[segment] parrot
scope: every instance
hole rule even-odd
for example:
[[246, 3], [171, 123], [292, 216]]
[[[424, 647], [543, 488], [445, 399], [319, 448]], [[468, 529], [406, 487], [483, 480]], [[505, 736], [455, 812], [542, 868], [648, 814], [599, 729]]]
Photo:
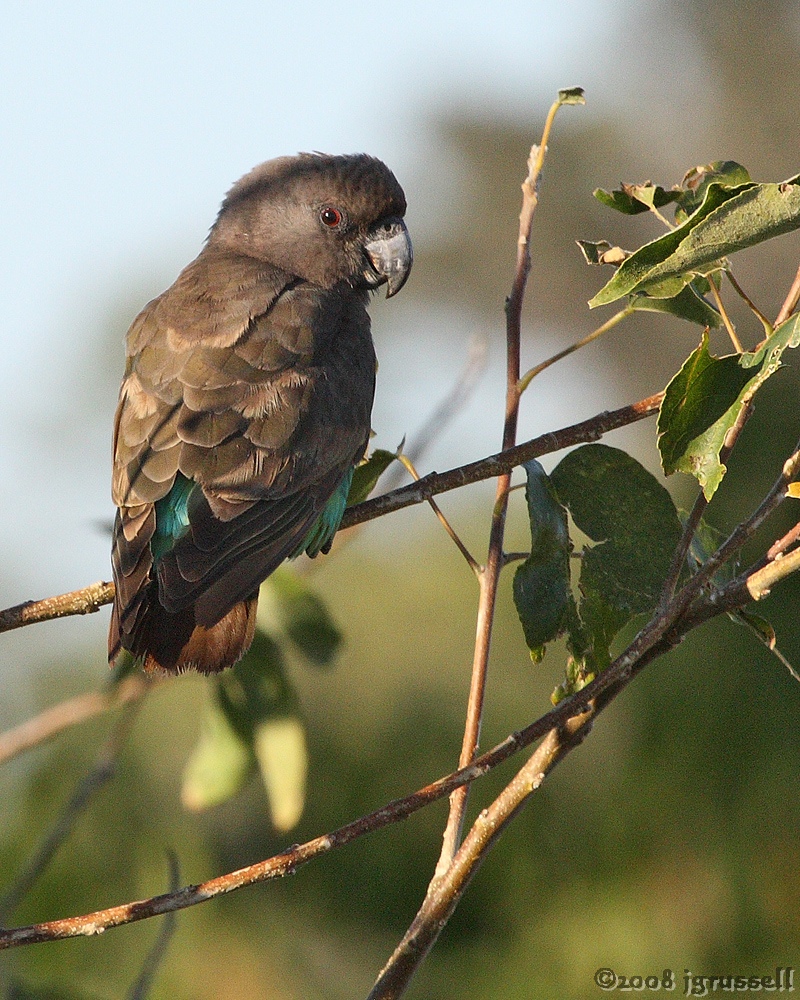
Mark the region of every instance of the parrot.
[[382, 161], [366, 154], [303, 153], [270, 160], [254, 168], [230, 188], [201, 251], [167, 290], [147, 304], [133, 322], [126, 337], [126, 364], [114, 423], [112, 497], [117, 509], [112, 536], [112, 564], [115, 592], [109, 631], [109, 663], [127, 649], [146, 673], [219, 672], [237, 663], [253, 641], [259, 585], [286, 559], [328, 552], [342, 519], [355, 466], [363, 460], [369, 441], [377, 364], [367, 307], [370, 294], [385, 284], [387, 298], [396, 294], [407, 281], [414, 256], [405, 222], [406, 198], [398, 180]]

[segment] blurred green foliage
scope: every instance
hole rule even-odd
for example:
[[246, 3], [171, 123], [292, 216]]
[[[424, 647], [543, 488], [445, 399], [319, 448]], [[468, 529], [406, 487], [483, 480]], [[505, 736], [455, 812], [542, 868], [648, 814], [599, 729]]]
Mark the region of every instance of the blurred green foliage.
[[[559, 767], [504, 835], [478, 875], [409, 992], [409, 998], [506, 1000], [594, 996], [594, 969], [606, 965], [623, 974], [762, 973], [794, 962], [800, 937], [800, 742], [797, 738], [798, 687], [781, 665], [741, 627], [726, 619], [705, 626], [642, 674], [595, 725], [592, 736]], [[457, 759], [471, 656], [477, 594], [473, 577], [426, 507], [417, 507], [365, 527], [381, 549], [354, 540], [314, 566], [313, 581], [343, 633], [344, 645], [334, 669], [320, 670], [289, 650], [285, 667], [306, 731], [309, 764], [306, 812], [290, 836], [273, 833], [264, 788], [253, 779], [241, 795], [201, 814], [185, 812], [180, 803], [182, 774], [213, 696], [205, 679], [186, 676], [159, 687], [146, 701], [113, 781], [100, 792], [41, 881], [12, 916], [15, 924], [80, 913], [166, 890], [166, 849], [176, 849], [184, 883], [202, 881], [339, 825], [452, 769]], [[447, 806], [443, 802], [300, 869], [294, 876], [184, 911], [152, 995], [155, 1000], [350, 1000], [363, 995], [415, 913], [435, 863]], [[733, 154], [757, 175], [784, 176], [797, 168], [794, 136], [800, 45], [787, 26], [788, 6], [771, 0], [765, 6], [740, 5], [725, 19], [709, 1], [680, 8], [735, 114], [716, 114], [697, 162]], [[473, 206], [439, 240], [419, 249], [415, 272], [418, 295], [476, 305], [500, 329], [500, 309], [509, 285], [519, 180], [537, 124], [489, 121], [463, 111], [458, 121], [443, 113], [442, 135], [469, 167], [453, 203]], [[527, 306], [563, 329], [566, 344], [589, 322], [585, 302], [597, 291], [597, 275], [581, 261], [572, 241], [607, 225], [591, 189], [611, 185], [603, 159], [621, 151], [633, 177], [661, 171], [660, 154], [634, 126], [583, 114], [555, 136], [537, 220], [534, 280]], [[88, 723], [0, 771], [0, 882], [12, 882], [93, 760], [112, 720]], [[147, 921], [102, 935], [2, 953], [0, 983], [11, 997], [124, 997], [158, 930]], [[715, 498], [715, 527], [728, 531], [767, 488], [797, 437], [800, 382], [795, 361], [766, 385]], [[482, 745], [488, 747], [541, 713], [563, 673], [565, 650], [556, 643], [539, 666], [532, 665], [512, 601], [510, 571], [501, 588]], [[668, 319], [637, 316], [638, 326], [601, 344], [630, 398], [661, 388], [697, 340]], [[736, 267], [738, 276], [768, 315], [774, 315], [796, 268], [797, 239], [792, 236]], [[97, 648], [74, 650], [41, 678], [41, 705], [106, 678]], [[763, 603], [785, 655], [800, 665], [797, 617], [800, 582], [791, 578]], [[466, 500], [441, 502], [479, 557], [484, 555], [490, 493], [478, 486]], [[512, 774], [513, 762], [481, 781], [472, 792], [471, 815], [490, 801]], [[525, 548], [530, 526], [521, 493], [516, 493], [507, 548]], [[772, 537], [791, 527], [789, 510], [769, 524]], [[655, 428], [649, 423], [647, 452], [656, 468]], [[745, 326], [752, 347], [762, 332]], [[649, 219], [636, 217], [647, 240]]]

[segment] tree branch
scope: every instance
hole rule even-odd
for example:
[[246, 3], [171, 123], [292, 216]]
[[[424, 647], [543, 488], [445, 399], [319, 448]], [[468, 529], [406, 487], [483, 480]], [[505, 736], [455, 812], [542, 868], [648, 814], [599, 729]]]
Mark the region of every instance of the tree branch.
[[130, 729], [136, 705], [131, 703], [117, 722], [90, 770], [82, 779], [52, 828], [45, 837], [28, 864], [0, 900], [0, 926], [4, 925], [9, 915], [13, 912], [47, 867], [57, 851], [70, 834], [77, 820], [87, 807], [92, 797], [115, 775], [117, 759]]
[[[522, 183], [522, 202], [519, 221], [515, 270], [510, 293], [506, 301], [506, 394], [502, 447], [505, 452], [515, 447], [522, 387], [520, 382], [522, 311], [531, 263], [531, 237], [534, 214], [538, 205], [540, 184], [550, 133], [558, 110], [565, 103], [572, 103], [561, 91], [547, 114], [540, 144], [532, 146], [527, 164], [527, 173]], [[464, 732], [459, 760], [459, 767], [467, 766], [476, 754], [480, 736], [497, 593], [500, 575], [505, 564], [503, 546], [512, 470], [508, 468], [498, 475], [491, 519], [486, 565], [479, 575], [479, 593], [473, 661]], [[428, 893], [432, 891], [452, 861], [460, 841], [469, 788], [463, 785], [451, 796], [450, 809], [439, 860]]]
[[28, 601], [0, 612], [0, 632], [9, 631], [29, 624], [67, 616], [94, 613], [114, 599], [114, 583], [101, 581], [76, 591], [36, 601]]
[[[595, 703], [595, 713], [610, 702], [644, 666], [679, 643], [688, 631], [720, 614], [744, 606], [754, 600], [745, 582], [689, 603], [680, 612], [676, 607], [686, 588], [677, 595], [665, 615], [655, 617], [634, 639], [625, 651], [602, 673], [589, 684], [519, 732], [512, 734], [490, 751], [480, 756], [470, 765], [432, 783], [409, 796], [395, 801], [345, 826], [268, 859], [208, 881], [172, 892], [79, 916], [0, 931], [0, 949], [73, 937], [94, 935], [107, 929], [198, 904], [243, 887], [293, 873], [302, 864], [375, 830], [404, 819], [432, 802], [450, 794], [457, 788], [478, 778], [553, 730], [567, 726], [572, 719], [585, 713], [590, 704]], [[789, 556], [775, 563], [789, 563]]]
[[124, 679], [114, 688], [85, 693], [66, 700], [45, 710], [33, 718], [0, 735], [0, 765], [32, 747], [45, 743], [70, 727], [88, 720], [111, 709], [140, 699], [158, 680], [153, 681], [143, 674], [138, 673]]
[[[662, 392], [612, 411], [604, 411], [586, 420], [539, 436], [514, 447], [471, 463], [440, 473], [432, 472], [413, 483], [347, 509], [343, 517], [341, 529], [349, 528], [410, 506], [426, 502], [433, 496], [501, 475], [532, 459], [583, 443], [596, 441], [606, 433], [634, 423], [657, 412], [663, 398]], [[114, 586], [112, 582], [99, 582], [77, 591], [36, 601], [28, 601], [0, 612], [0, 633], [31, 624], [71, 615], [93, 613], [113, 600]]]

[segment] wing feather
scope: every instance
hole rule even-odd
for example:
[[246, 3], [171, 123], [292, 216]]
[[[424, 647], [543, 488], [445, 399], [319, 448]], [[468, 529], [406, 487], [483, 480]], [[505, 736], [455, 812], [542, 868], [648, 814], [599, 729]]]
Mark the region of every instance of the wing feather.
[[[118, 576], [117, 643], [143, 631], [144, 598], [157, 580], [158, 600], [169, 615], [195, 605], [195, 622], [210, 629], [238, 603], [251, 597], [262, 580], [301, 544], [340, 481], [366, 448], [374, 386], [375, 364], [364, 295], [344, 286], [327, 291], [298, 281], [260, 262], [206, 249], [165, 294], [148, 305], [132, 326], [128, 339], [128, 371], [122, 387], [115, 431], [114, 498], [120, 509], [114, 541], [114, 566]], [[155, 529], [154, 504], [168, 494], [178, 473], [199, 484], [189, 501], [189, 530], [154, 567], [150, 546]]]

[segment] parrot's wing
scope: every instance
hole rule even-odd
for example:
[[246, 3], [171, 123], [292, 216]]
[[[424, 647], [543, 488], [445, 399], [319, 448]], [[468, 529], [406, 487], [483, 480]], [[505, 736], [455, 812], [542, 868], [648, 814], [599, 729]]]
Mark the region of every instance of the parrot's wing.
[[[250, 308], [234, 308], [235, 321], [209, 318], [209, 276], [192, 273], [203, 260], [202, 254], [172, 288], [182, 285], [180, 310], [172, 303], [170, 291], [150, 305], [136, 321], [129, 336], [130, 359], [116, 420], [114, 498], [121, 511], [115, 535], [114, 559], [121, 585], [122, 629], [132, 628], [156, 549], [160, 603], [172, 613], [197, 604], [197, 621], [212, 625], [237, 601], [248, 597], [278, 564], [295, 552], [366, 445], [376, 368], [363, 298], [327, 292], [301, 282], [281, 280], [260, 266], [250, 286]], [[186, 305], [186, 285], [206, 288], [195, 315]], [[234, 275], [235, 307], [251, 272]], [[211, 303], [224, 314], [221, 290]]]

